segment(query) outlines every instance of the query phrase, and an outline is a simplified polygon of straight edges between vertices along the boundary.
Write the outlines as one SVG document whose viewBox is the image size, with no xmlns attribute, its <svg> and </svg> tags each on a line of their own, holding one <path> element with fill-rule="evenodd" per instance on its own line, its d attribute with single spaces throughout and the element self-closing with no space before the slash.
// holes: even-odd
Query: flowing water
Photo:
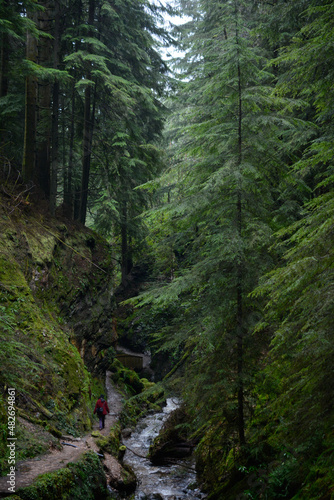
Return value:
<svg viewBox="0 0 334 500">
<path fill-rule="evenodd" d="M 152 465 L 148 459 L 144 458 L 147 454 L 150 446 L 169 414 L 179 406 L 178 401 L 174 399 L 168 399 L 167 404 L 161 413 L 156 413 L 146 417 L 139 422 L 135 430 L 129 438 L 122 440 L 127 448 L 124 461 L 132 467 L 137 477 L 139 483 L 135 495 L 135 500 L 181 500 L 200 499 L 205 497 L 200 490 L 190 486 L 195 483 L 196 477 L 193 460 L 181 461 L 174 465 L 170 466 L 158 466 Z"/>
</svg>

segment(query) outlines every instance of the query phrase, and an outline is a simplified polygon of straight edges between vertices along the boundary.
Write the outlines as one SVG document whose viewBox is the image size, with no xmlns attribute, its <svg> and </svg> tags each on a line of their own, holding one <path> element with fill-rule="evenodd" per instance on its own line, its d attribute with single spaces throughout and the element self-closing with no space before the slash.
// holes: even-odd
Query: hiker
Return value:
<svg viewBox="0 0 334 500">
<path fill-rule="evenodd" d="M 100 430 L 104 429 L 105 425 L 105 417 L 108 412 L 109 414 L 109 410 L 107 402 L 104 398 L 104 395 L 101 395 L 99 399 L 97 400 L 96 405 L 94 411 L 94 415 L 95 413 L 98 415 L 99 419 L 99 428 Z"/>
</svg>

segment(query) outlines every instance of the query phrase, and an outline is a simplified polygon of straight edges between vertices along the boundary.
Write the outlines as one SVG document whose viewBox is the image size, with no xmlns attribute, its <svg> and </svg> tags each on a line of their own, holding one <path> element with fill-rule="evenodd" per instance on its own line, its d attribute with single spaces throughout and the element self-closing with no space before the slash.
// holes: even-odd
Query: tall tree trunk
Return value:
<svg viewBox="0 0 334 500">
<path fill-rule="evenodd" d="M 38 129 L 36 149 L 36 179 L 39 186 L 43 192 L 46 198 L 49 198 L 50 182 L 50 157 L 51 115 L 50 111 L 51 99 L 51 87 L 50 83 L 43 82 L 37 84 L 38 94 L 37 119 Z M 39 64 L 43 65 L 40 60 Z"/>
<path fill-rule="evenodd" d="M 0 98 L 6 96 L 8 92 L 9 81 L 8 77 L 9 63 L 9 37 L 7 33 L 3 33 L 1 37 L 0 71 Z M 1 142 L 0 146 L 6 142 L 5 134 L 1 133 Z M 0 129 L 5 129 L 5 125 L 1 119 Z M 5 0 L 5 7 L 9 6 L 8 5 L 8 0 Z"/>
<path fill-rule="evenodd" d="M 50 161 L 51 139 L 51 82 L 41 80 L 38 85 L 37 128 L 38 126 L 36 152 L 36 170 L 37 182 L 44 194 L 46 198 L 49 198 L 50 184 Z M 47 35 L 50 35 L 52 31 L 52 11 L 50 1 L 44 3 L 44 10 L 38 12 L 38 29 Z M 38 64 L 44 67 L 49 67 L 51 60 L 51 41 L 48 37 L 41 36 L 38 41 Z"/>
<path fill-rule="evenodd" d="M 127 284 L 126 283 L 126 278 L 129 272 L 128 265 L 128 240 L 127 217 L 127 203 L 125 200 L 122 202 L 121 225 L 121 280 L 123 285 Z"/>
<path fill-rule="evenodd" d="M 83 146 L 82 178 L 81 187 L 80 219 L 81 224 L 85 224 L 87 208 L 88 191 L 91 156 L 91 148 L 93 132 L 94 114 L 95 108 L 91 114 L 92 92 L 91 85 L 87 85 L 85 92 L 84 117 Z M 95 0 L 89 0 L 89 13 L 88 20 L 89 26 L 93 26 L 94 20 Z M 86 78 L 90 79 L 91 75 L 89 68 Z M 92 30 L 89 31 L 89 36 L 92 36 Z"/>
<path fill-rule="evenodd" d="M 0 97 L 6 96 L 8 92 L 8 80 L 9 58 L 9 37 L 7 33 L 2 33 L 1 50 L 1 66 L 0 89 Z"/>
<path fill-rule="evenodd" d="M 69 150 L 68 167 L 65 171 L 64 178 L 64 212 L 66 216 L 70 217 L 78 218 L 78 213 L 75 217 L 73 211 L 73 188 L 72 184 L 73 170 L 74 148 L 75 122 L 75 106 L 76 102 L 75 97 L 75 81 L 73 81 L 72 95 L 71 102 L 71 116 L 69 130 Z"/>
<path fill-rule="evenodd" d="M 32 75 L 28 75 L 26 78 L 25 103 L 25 117 L 24 140 L 23 162 L 22 169 L 22 175 L 24 182 L 36 181 L 36 159 L 35 155 L 36 139 L 36 124 L 37 84 L 36 77 Z M 27 34 L 27 44 L 26 51 L 27 59 L 34 62 L 37 62 L 37 40 L 29 31 Z M 37 21 L 37 13 L 28 16 L 36 23 Z"/>
<path fill-rule="evenodd" d="M 0 80 L 0 97 L 6 96 L 8 92 L 8 80 L 9 58 L 9 38 L 8 33 L 3 33 L 1 39 L 1 45 Z M 9 4 L 9 0 L 4 0 L 4 5 L 6 9 Z"/>
<path fill-rule="evenodd" d="M 52 139 L 51 162 L 51 171 L 50 194 L 50 208 L 51 214 L 55 214 L 56 207 L 57 191 L 58 158 L 59 148 L 59 133 L 58 129 L 59 115 L 59 82 L 57 79 L 53 85 L 52 121 Z M 59 1 L 55 0 L 54 25 L 54 33 L 53 56 L 53 67 L 58 70 L 59 60 L 60 26 L 60 10 Z"/>
<path fill-rule="evenodd" d="M 53 93 L 52 116 L 52 139 L 51 162 L 51 171 L 50 194 L 50 210 L 52 215 L 54 215 L 56 210 L 57 188 L 58 161 L 59 143 L 58 123 L 59 121 L 59 82 L 55 81 L 53 85 Z"/>
<path fill-rule="evenodd" d="M 80 222 L 85 225 L 87 206 L 88 193 L 89 179 L 90 167 L 91 153 L 90 146 L 91 112 L 91 88 L 89 84 L 85 91 L 84 116 L 83 148 L 82 178 L 81 183 L 81 192 L 80 215 Z"/>
<path fill-rule="evenodd" d="M 241 446 L 245 446 L 244 401 L 244 382 L 243 363 L 244 359 L 243 332 L 243 259 L 241 255 L 239 259 L 237 271 L 237 364 L 238 400 L 238 424 L 239 442 Z M 242 92 L 241 73 L 239 55 L 238 53 L 238 63 L 237 67 L 238 75 L 238 168 L 241 169 L 242 157 L 242 120 L 243 116 L 242 103 Z M 237 214 L 237 228 L 240 242 L 242 238 L 242 188 L 241 171 L 239 175 L 237 191 L 237 204 L 236 208 Z M 236 41 L 238 45 L 238 28 L 236 31 Z"/>
<path fill-rule="evenodd" d="M 79 220 L 80 215 L 81 195 L 81 189 L 79 185 L 77 185 L 75 189 L 73 203 L 73 216 L 74 220 Z"/>
</svg>

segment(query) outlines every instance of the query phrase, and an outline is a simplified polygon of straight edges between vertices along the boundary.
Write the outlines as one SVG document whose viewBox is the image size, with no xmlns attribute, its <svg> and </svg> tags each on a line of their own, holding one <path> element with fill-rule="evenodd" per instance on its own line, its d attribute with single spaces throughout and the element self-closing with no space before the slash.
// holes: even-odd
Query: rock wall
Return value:
<svg viewBox="0 0 334 500">
<path fill-rule="evenodd" d="M 41 423 L 44 428 L 50 428 L 73 434 L 83 432 L 91 427 L 91 395 L 93 383 L 90 371 L 98 371 L 116 340 L 116 334 L 111 318 L 114 305 L 113 294 L 111 249 L 103 239 L 88 229 L 65 220 L 60 220 L 40 213 L 37 208 L 27 204 L 18 204 L 13 197 L 8 198 L 0 194 L 0 404 L 0 426 L 3 430 L 0 439 L 0 451 L 6 451 L 6 398 L 8 386 L 16 389 L 16 411 Z M 17 449 L 18 457 L 24 458 L 42 452 L 37 441 L 27 448 L 26 444 L 30 438 L 22 439 L 22 449 Z M 6 470 L 5 455 L 1 453 L 0 472 Z"/>
</svg>

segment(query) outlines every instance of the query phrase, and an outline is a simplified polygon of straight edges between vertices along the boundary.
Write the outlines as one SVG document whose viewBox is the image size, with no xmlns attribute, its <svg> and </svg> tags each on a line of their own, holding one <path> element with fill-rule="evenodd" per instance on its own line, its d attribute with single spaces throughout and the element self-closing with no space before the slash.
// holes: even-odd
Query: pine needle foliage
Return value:
<svg viewBox="0 0 334 500">
<path fill-rule="evenodd" d="M 156 231 L 165 250 L 154 245 L 154 253 L 163 260 L 157 266 L 162 270 L 169 260 L 165 286 L 151 289 L 138 300 L 141 307 L 150 303 L 154 310 L 178 305 L 179 311 L 171 324 L 156 335 L 155 342 L 163 343 L 162 349 L 168 349 L 179 357 L 188 352 L 188 380 L 183 395 L 194 411 L 199 426 L 207 421 L 208 408 L 214 419 L 228 419 L 240 444 L 244 444 L 245 415 L 249 417 L 251 410 L 252 376 L 261 347 L 253 345 L 251 333 L 259 316 L 259 303 L 248 296 L 257 285 L 259 277 L 273 265 L 269 247 L 274 226 L 273 213 L 280 181 L 286 169 L 280 155 L 284 147 L 281 136 L 296 131 L 296 125 L 283 110 L 295 104 L 273 94 L 273 74 L 267 70 L 267 59 L 252 35 L 254 16 L 251 2 L 196 2 L 198 19 L 189 35 L 194 50 L 187 55 L 192 72 L 196 65 L 196 75 L 181 87 L 180 96 L 184 103 L 182 119 L 177 112 L 177 132 L 174 137 L 177 162 L 161 179 L 162 191 L 172 184 L 168 202 L 148 213 L 147 220 L 150 226 L 160 225 Z"/>
<path fill-rule="evenodd" d="M 289 63 L 290 67 L 279 87 L 279 91 L 304 97 L 315 110 L 315 118 L 318 128 L 317 137 L 312 140 L 301 158 L 294 166 L 295 174 L 301 178 L 307 175 L 313 179 L 312 199 L 305 204 L 303 218 L 278 233 L 276 246 L 284 251 L 284 262 L 266 277 L 253 296 L 263 295 L 268 298 L 265 320 L 257 329 L 271 327 L 274 331 L 271 350 L 271 361 L 267 369 L 260 407 L 260 413 L 266 422 L 266 438 L 276 448 L 283 442 L 294 449 L 301 456 L 306 453 L 313 458 L 332 447 L 333 405 L 333 384 L 327 382 L 333 377 L 333 284 L 333 166 L 332 157 L 333 137 L 331 111 L 333 107 L 332 93 L 327 84 L 332 72 L 332 56 L 328 51 L 328 45 L 333 38 L 333 2 L 313 2 L 305 12 L 306 23 L 280 58 L 282 64 Z M 301 460 L 297 474 L 299 482 L 309 465 L 308 460 Z M 324 486 L 329 478 L 328 471 L 324 469 Z M 266 419 L 269 411 L 271 412 L 270 422 Z M 323 43 L 323 37 L 326 37 L 326 49 Z M 311 498 L 304 489 L 305 498 Z M 273 418 L 276 423 L 273 430 Z"/>
</svg>

